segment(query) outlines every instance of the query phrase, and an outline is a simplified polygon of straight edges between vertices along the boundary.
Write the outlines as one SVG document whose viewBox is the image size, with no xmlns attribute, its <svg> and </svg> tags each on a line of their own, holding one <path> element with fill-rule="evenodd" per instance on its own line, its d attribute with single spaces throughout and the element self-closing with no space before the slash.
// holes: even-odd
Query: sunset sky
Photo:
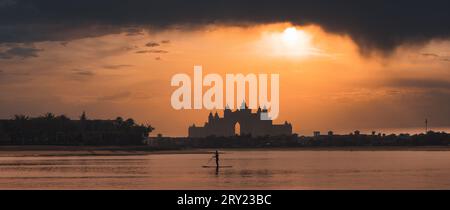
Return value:
<svg viewBox="0 0 450 210">
<path fill-rule="evenodd" d="M 118 116 L 130 117 L 141 123 L 149 123 L 156 128 L 155 134 L 159 133 L 169 136 L 186 136 L 188 126 L 194 123 L 201 125 L 207 118 L 208 111 L 174 111 L 169 100 L 175 88 L 170 85 L 171 77 L 179 72 L 192 75 L 194 65 L 202 65 L 204 73 L 217 73 L 221 75 L 237 73 L 280 73 L 280 115 L 276 123 L 292 122 L 295 131 L 301 135 L 311 135 L 314 130 L 348 133 L 355 130 L 387 132 L 402 130 L 407 131 L 423 127 L 427 118 L 432 129 L 450 129 L 450 17 L 448 3 L 443 1 L 407 2 L 378 1 L 372 4 L 349 1 L 344 5 L 322 1 L 295 1 L 224 1 L 180 0 L 158 1 L 81 0 L 77 1 L 35 0 L 0 0 L 0 118 L 11 118 L 15 113 L 35 116 L 50 112 L 76 118 L 85 110 L 90 118 L 112 119 Z"/>
</svg>

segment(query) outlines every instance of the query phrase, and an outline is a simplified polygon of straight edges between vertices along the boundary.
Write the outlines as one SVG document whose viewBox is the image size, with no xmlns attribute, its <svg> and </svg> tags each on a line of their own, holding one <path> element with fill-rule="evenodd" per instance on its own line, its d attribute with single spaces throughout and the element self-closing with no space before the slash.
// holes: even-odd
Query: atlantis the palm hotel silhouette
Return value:
<svg viewBox="0 0 450 210">
<path fill-rule="evenodd" d="M 189 138 L 203 138 L 211 136 L 222 137 L 229 137 L 237 135 L 250 135 L 254 137 L 273 136 L 281 136 L 285 135 L 288 136 L 292 135 L 292 126 L 290 123 L 286 122 L 280 125 L 274 125 L 272 120 L 260 120 L 268 117 L 267 116 L 268 110 L 259 108 L 256 113 L 252 113 L 252 110 L 248 108 L 248 107 L 244 101 L 240 109 L 233 111 L 227 106 L 224 111 L 224 117 L 220 118 L 217 112 L 213 116 L 213 112 L 209 114 L 208 120 L 203 127 L 199 127 L 194 124 L 193 126 L 189 127 Z M 240 126 L 240 133 L 236 133 L 236 127 Z"/>
</svg>

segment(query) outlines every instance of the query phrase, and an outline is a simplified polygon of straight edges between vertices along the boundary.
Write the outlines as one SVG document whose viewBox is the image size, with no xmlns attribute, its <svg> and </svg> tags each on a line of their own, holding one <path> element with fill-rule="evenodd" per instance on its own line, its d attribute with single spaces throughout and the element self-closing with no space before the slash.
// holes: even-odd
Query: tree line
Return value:
<svg viewBox="0 0 450 210">
<path fill-rule="evenodd" d="M 24 115 L 15 115 L 13 119 L 5 120 L 0 120 L 0 144 L 5 145 L 75 145 L 79 146 L 88 145 L 100 145 L 104 146 L 109 145 L 142 145 L 144 141 L 155 128 L 149 125 L 137 124 L 132 118 L 125 120 L 121 117 L 118 117 L 114 120 L 91 120 L 87 118 L 86 113 L 83 112 L 79 119 L 73 120 L 64 115 L 57 116 L 51 113 L 46 114 L 41 116 L 32 118 Z"/>
</svg>

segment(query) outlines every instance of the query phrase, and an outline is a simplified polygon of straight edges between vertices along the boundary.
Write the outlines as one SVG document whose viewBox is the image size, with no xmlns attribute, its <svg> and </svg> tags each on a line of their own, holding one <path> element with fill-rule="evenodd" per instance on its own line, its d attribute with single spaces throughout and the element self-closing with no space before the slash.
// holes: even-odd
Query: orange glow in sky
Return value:
<svg viewBox="0 0 450 210">
<path fill-rule="evenodd" d="M 346 34 L 330 34 L 315 25 L 295 26 L 289 23 L 279 23 L 244 27 L 212 26 L 193 30 L 171 29 L 156 32 L 149 30 L 136 35 L 118 34 L 75 40 L 67 43 L 51 42 L 34 43 L 34 47 L 41 49 L 38 57 L 27 59 L 1 60 L 0 87 L 0 116 L 5 119 L 17 113 L 35 116 L 51 111 L 77 118 L 84 109 L 93 118 L 114 118 L 118 116 L 133 117 L 139 122 L 152 124 L 156 129 L 155 134 L 160 133 L 170 136 L 186 136 L 188 126 L 194 123 L 200 126 L 206 119 L 208 111 L 175 111 L 170 104 L 170 96 L 174 89 L 170 86 L 171 77 L 178 73 L 192 74 L 193 65 L 202 65 L 205 74 L 214 73 L 222 75 L 240 73 L 275 73 L 280 74 L 280 122 L 289 121 L 293 123 L 295 132 L 309 136 L 314 130 L 344 132 L 349 133 L 357 129 L 413 128 L 422 126 L 423 120 L 428 117 L 435 127 L 450 127 L 449 94 L 450 74 L 448 62 L 431 55 L 450 56 L 450 43 L 446 41 L 432 41 L 424 46 L 417 47 L 401 46 L 390 56 L 378 54 L 362 55 L 357 45 Z"/>
</svg>

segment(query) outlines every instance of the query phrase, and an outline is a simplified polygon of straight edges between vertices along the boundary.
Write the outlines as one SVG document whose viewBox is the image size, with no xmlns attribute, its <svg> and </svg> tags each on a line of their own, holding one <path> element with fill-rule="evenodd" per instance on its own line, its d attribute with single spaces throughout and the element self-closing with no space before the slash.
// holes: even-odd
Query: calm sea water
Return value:
<svg viewBox="0 0 450 210">
<path fill-rule="evenodd" d="M 0 157 L 0 189 L 450 189 L 450 152 L 445 151 L 286 151 L 226 151 L 222 156 L 222 164 L 234 167 L 225 168 L 216 173 L 215 169 L 203 168 L 212 155 L 206 154 L 155 154 L 140 156 L 98 156 L 46 157 Z"/>
</svg>

